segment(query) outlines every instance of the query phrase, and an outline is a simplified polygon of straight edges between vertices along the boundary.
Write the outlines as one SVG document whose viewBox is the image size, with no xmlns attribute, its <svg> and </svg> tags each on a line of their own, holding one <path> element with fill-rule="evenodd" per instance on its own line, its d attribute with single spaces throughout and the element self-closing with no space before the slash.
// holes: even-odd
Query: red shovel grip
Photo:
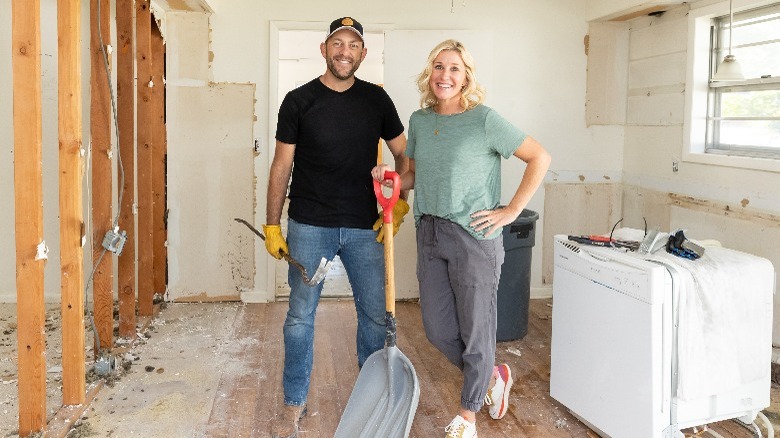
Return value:
<svg viewBox="0 0 780 438">
<path fill-rule="evenodd" d="M 393 222 L 393 208 L 399 198 L 401 185 L 399 174 L 393 171 L 386 171 L 384 175 L 384 180 L 392 180 L 393 182 L 392 193 L 390 197 L 385 197 L 382 189 L 382 185 L 378 180 L 373 180 L 374 186 L 374 191 L 377 199 L 383 210 L 383 222 L 389 224 Z"/>
</svg>

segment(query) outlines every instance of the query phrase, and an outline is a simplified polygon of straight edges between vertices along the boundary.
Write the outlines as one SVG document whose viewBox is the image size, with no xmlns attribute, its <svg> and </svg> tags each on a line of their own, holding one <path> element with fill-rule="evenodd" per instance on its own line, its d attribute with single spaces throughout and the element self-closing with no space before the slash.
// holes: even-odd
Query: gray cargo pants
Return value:
<svg viewBox="0 0 780 438">
<path fill-rule="evenodd" d="M 461 396 L 461 407 L 476 413 L 482 407 L 492 373 L 495 360 L 497 319 L 496 312 L 497 289 L 505 253 L 502 236 L 488 240 L 477 240 L 456 223 L 437 217 L 427 215 L 422 217 L 417 229 L 417 274 L 419 283 L 421 312 L 426 335 L 430 342 L 446 356 L 448 360 L 462 371 L 464 380 Z"/>
</svg>

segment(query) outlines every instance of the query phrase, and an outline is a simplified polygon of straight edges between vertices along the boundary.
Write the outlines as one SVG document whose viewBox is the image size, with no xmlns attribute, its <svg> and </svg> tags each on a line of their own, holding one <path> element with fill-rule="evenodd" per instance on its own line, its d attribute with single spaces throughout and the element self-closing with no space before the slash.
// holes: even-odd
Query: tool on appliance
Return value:
<svg viewBox="0 0 780 438">
<path fill-rule="evenodd" d="M 318 267 L 313 275 L 309 277 L 304 266 L 288 254 L 281 250 L 280 252 L 283 258 L 290 264 L 296 267 L 301 273 L 304 283 L 310 286 L 314 286 L 320 283 L 325 277 L 330 267 L 331 262 L 324 257 L 322 258 Z M 265 241 L 265 236 L 258 230 L 245 220 L 238 218 L 234 218 L 234 220 L 245 225 L 264 241 Z"/>
<path fill-rule="evenodd" d="M 688 240 L 684 234 L 683 230 L 678 230 L 669 236 L 666 246 L 667 252 L 686 259 L 695 260 L 701 257 L 704 253 L 704 248 Z"/>
<path fill-rule="evenodd" d="M 664 234 L 657 229 L 649 230 L 640 245 L 638 252 L 645 255 L 654 253 L 665 246 Z"/>
<path fill-rule="evenodd" d="M 396 346 L 395 296 L 392 218 L 393 207 L 397 201 L 400 193 L 400 176 L 395 172 L 387 171 L 384 177 L 393 181 L 392 195 L 388 198 L 384 197 L 380 183 L 374 179 L 374 188 L 376 196 L 383 209 L 383 223 L 388 231 L 384 234 L 386 322 L 386 334 L 385 349 L 373 353 L 363 365 L 336 431 L 335 438 L 399 438 L 408 436 L 419 399 L 419 383 L 413 366 L 406 356 Z"/>
</svg>

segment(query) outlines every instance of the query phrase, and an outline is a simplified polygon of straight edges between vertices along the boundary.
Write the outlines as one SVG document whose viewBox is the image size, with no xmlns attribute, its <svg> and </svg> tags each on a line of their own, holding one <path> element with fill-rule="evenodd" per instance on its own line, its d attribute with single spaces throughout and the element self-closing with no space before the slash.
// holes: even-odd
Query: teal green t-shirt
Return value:
<svg viewBox="0 0 780 438">
<path fill-rule="evenodd" d="M 475 238 L 482 240 L 498 237 L 499 233 L 486 236 L 481 232 L 477 232 L 469 225 L 472 220 L 471 214 L 480 210 L 493 209 L 499 205 L 501 192 L 501 157 L 509 158 L 523 142 L 526 135 L 492 109 L 482 104 L 472 109 L 455 115 L 438 115 L 431 109 L 421 109 L 414 112 L 410 117 L 406 155 L 415 160 L 414 213 L 416 224 L 423 215 L 431 215 L 447 219 L 460 225 Z"/>
</svg>

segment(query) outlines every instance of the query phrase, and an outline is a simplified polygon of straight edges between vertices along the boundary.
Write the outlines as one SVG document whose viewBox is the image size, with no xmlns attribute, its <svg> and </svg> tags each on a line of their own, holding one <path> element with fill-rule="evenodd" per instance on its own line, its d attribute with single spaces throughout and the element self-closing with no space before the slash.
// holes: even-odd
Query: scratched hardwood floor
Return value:
<svg viewBox="0 0 780 438">
<path fill-rule="evenodd" d="M 232 374 L 223 375 L 216 393 L 229 395 L 215 399 L 207 430 L 210 437 L 267 437 L 278 407 L 282 406 L 281 385 L 283 346 L 281 329 L 287 306 L 284 302 L 270 304 L 248 304 L 239 312 L 234 329 L 235 339 L 257 336 L 259 343 L 247 348 L 238 356 L 246 369 L 238 379 Z M 589 429 L 549 395 L 551 316 L 551 300 L 531 300 L 528 333 L 523 340 L 498 343 L 497 360 L 511 365 L 515 378 L 508 414 L 501 420 L 491 420 L 485 408 L 478 415 L 478 435 L 485 437 L 597 437 Z M 333 435 L 358 373 L 354 340 L 356 322 L 352 300 L 323 300 L 318 310 L 315 339 L 315 362 L 309 398 L 309 414 L 301 422 L 300 438 L 325 438 Z M 414 364 L 421 388 L 421 397 L 411 431 L 411 437 L 435 437 L 444 435 L 443 429 L 457 411 L 461 381 L 459 373 L 425 338 L 418 303 L 397 303 L 398 347 Z M 711 429 L 724 437 L 753 437 L 753 433 L 732 420 L 710 425 Z M 687 431 L 686 436 L 694 436 L 693 431 Z M 767 413 L 774 421 L 778 416 Z"/>
</svg>

